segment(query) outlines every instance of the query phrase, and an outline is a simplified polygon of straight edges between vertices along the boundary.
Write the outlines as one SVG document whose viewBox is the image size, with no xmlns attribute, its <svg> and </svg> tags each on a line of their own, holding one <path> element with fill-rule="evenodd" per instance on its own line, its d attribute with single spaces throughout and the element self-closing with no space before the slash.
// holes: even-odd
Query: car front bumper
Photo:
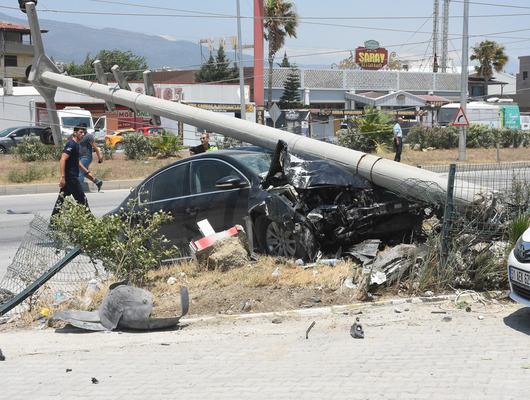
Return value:
<svg viewBox="0 0 530 400">
<path fill-rule="evenodd" d="M 521 283 L 515 282 L 512 278 L 512 274 L 513 268 L 530 274 L 530 263 L 522 263 L 517 260 L 514 255 L 514 251 L 512 250 L 509 255 L 508 260 L 507 273 L 508 271 L 508 278 L 510 286 L 510 298 L 515 301 L 526 306 L 530 306 L 530 285 L 525 285 Z"/>
</svg>

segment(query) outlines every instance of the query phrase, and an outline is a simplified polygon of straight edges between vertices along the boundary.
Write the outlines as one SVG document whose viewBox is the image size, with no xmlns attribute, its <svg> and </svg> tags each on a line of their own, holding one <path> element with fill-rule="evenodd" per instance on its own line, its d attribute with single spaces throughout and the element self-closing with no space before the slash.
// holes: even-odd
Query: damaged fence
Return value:
<svg viewBox="0 0 530 400">
<path fill-rule="evenodd" d="M 87 257 L 82 254 L 75 256 L 72 246 L 61 243 L 54 239 L 49 230 L 49 222 L 38 214 L 32 221 L 28 230 L 12 261 L 0 283 L 0 309 L 4 310 L 6 304 L 29 289 L 50 272 L 53 266 L 58 266 L 56 273 L 33 295 L 29 302 L 25 302 L 12 309 L 15 313 L 31 307 L 32 301 L 35 297 L 45 294 L 58 303 L 72 295 L 93 278 L 97 276 L 103 276 L 105 273 L 102 266 L 94 263 Z M 62 260 L 69 263 L 63 268 L 59 268 Z"/>
</svg>

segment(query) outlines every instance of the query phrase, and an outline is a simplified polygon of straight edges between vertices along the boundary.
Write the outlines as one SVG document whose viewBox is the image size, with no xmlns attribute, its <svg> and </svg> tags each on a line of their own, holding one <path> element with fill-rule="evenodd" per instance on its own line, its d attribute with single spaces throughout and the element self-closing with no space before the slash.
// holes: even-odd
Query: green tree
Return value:
<svg viewBox="0 0 530 400">
<path fill-rule="evenodd" d="M 280 99 L 279 103 L 279 107 L 283 109 L 292 109 L 301 107 L 300 94 L 300 82 L 299 71 L 296 67 L 296 65 L 293 65 L 286 79 L 284 86 L 284 91 Z"/>
<path fill-rule="evenodd" d="M 346 130 L 339 135 L 339 142 L 342 146 L 369 153 L 375 151 L 378 146 L 391 144 L 393 136 L 393 128 L 390 116 L 383 112 L 372 107 L 365 107 L 363 116 L 356 118 L 354 121 L 355 128 Z"/>
<path fill-rule="evenodd" d="M 290 68 L 291 66 L 291 64 L 288 59 L 286 52 L 284 52 L 284 55 L 282 61 L 279 65 L 279 67 L 284 68 Z"/>
<path fill-rule="evenodd" d="M 272 104 L 272 79 L 275 55 L 284 45 L 286 36 L 292 37 L 296 37 L 296 30 L 298 23 L 298 16 L 294 9 L 294 4 L 287 0 L 266 0 L 265 3 L 264 17 L 265 38 L 268 42 L 268 61 L 269 65 L 268 76 L 268 109 Z"/>
<path fill-rule="evenodd" d="M 228 59 L 224 50 L 224 46 L 221 45 L 218 50 L 215 59 L 211 53 L 207 62 L 201 66 L 200 70 L 195 73 L 195 80 L 198 82 L 216 82 L 231 81 L 236 79 L 240 76 L 236 65 L 230 67 L 230 60 Z"/>
<path fill-rule="evenodd" d="M 109 72 L 113 65 L 118 65 L 122 71 L 132 71 L 124 73 L 128 79 L 142 79 L 142 75 L 143 71 L 148 69 L 145 57 L 136 55 L 130 51 L 123 51 L 115 49 L 116 50 L 100 50 L 93 58 L 89 53 L 82 64 L 76 64 L 73 62 L 65 65 L 65 70 L 70 76 L 81 75 L 80 78 L 89 80 L 93 79 L 95 75 L 93 65 L 92 65 L 95 60 L 100 60 L 104 71 Z"/>
<path fill-rule="evenodd" d="M 479 63 L 475 66 L 475 70 L 479 76 L 484 80 L 484 94 L 487 94 L 488 81 L 493 77 L 493 72 L 495 71 L 500 72 L 508 61 L 508 56 L 506 55 L 504 46 L 494 41 L 485 40 L 472 48 L 472 52 L 470 59 Z"/>
</svg>

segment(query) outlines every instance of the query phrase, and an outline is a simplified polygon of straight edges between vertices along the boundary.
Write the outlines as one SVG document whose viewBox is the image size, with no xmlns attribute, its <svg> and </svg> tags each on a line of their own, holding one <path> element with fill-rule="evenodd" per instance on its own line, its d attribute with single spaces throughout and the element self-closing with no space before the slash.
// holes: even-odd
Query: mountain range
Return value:
<svg viewBox="0 0 530 400">
<path fill-rule="evenodd" d="M 54 61 L 82 63 L 88 54 L 95 55 L 99 50 L 106 49 L 111 50 L 116 49 L 125 51 L 130 50 L 135 54 L 145 57 L 150 68 L 160 68 L 164 67 L 197 69 L 201 63 L 201 45 L 192 42 L 181 40 L 172 40 L 159 36 L 149 35 L 139 32 L 122 30 L 111 28 L 98 29 L 85 26 L 80 24 L 68 23 L 53 20 L 41 19 L 40 24 L 41 28 L 49 31 L 43 35 L 44 43 L 48 56 L 54 57 Z M 0 13 L 0 21 L 10 22 L 28 25 L 27 20 Z M 203 58 L 208 55 L 208 49 L 202 47 Z M 233 58 L 233 52 L 226 51 L 227 56 Z M 244 56 L 244 60 L 253 59 L 248 56 Z"/>
</svg>

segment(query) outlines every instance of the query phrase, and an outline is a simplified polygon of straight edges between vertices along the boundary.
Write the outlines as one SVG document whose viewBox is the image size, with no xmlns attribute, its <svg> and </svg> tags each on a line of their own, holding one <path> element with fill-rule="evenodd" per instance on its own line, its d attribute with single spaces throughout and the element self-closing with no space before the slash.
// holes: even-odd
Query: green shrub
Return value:
<svg viewBox="0 0 530 400">
<path fill-rule="evenodd" d="M 425 148 L 432 147 L 440 149 L 448 149 L 456 147 L 458 144 L 458 133 L 456 127 L 427 127 L 419 125 L 415 125 L 410 130 L 405 140 L 412 148 L 417 144 L 419 144 L 421 148 Z"/>
<path fill-rule="evenodd" d="M 181 149 L 179 138 L 175 135 L 164 131 L 160 134 L 150 137 L 151 145 L 153 150 L 153 154 L 158 158 L 165 158 L 172 157 L 176 156 Z"/>
<path fill-rule="evenodd" d="M 370 138 L 363 134 L 358 132 L 354 129 L 349 128 L 337 131 L 338 143 L 339 145 L 348 148 L 360 151 L 367 153 L 373 153 L 376 149 L 376 145 Z"/>
<path fill-rule="evenodd" d="M 26 162 L 53 160 L 58 160 L 64 147 L 43 144 L 38 137 L 24 137 L 13 150 L 14 157 Z"/>
<path fill-rule="evenodd" d="M 466 143 L 468 148 L 490 148 L 496 146 L 498 133 L 499 129 L 492 128 L 484 125 L 476 124 L 471 124 L 467 131 L 467 136 Z"/>
<path fill-rule="evenodd" d="M 136 133 L 132 133 L 124 136 L 122 143 L 123 145 L 124 152 L 127 158 L 131 160 L 140 160 L 145 159 L 151 155 L 153 151 L 150 140 L 145 136 L 141 134 Z"/>
<path fill-rule="evenodd" d="M 169 244 L 168 240 L 159 231 L 160 227 L 171 220 L 170 214 L 161 211 L 151 215 L 146 209 L 138 209 L 132 201 L 127 207 L 128 211 L 121 209 L 118 214 L 99 217 L 94 217 L 88 208 L 79 204 L 69 196 L 65 200 L 58 215 L 53 217 L 54 234 L 58 240 L 80 246 L 85 254 L 94 260 L 101 260 L 105 268 L 112 273 L 119 279 L 127 279 L 133 283 L 141 284 L 150 270 L 159 266 L 163 260 L 169 259 L 178 255 L 178 250 Z"/>
<path fill-rule="evenodd" d="M 115 148 L 110 146 L 109 147 L 106 143 L 100 146 L 99 146 L 103 156 L 104 160 L 109 160 L 113 159 L 113 156 L 115 152 Z"/>
</svg>

